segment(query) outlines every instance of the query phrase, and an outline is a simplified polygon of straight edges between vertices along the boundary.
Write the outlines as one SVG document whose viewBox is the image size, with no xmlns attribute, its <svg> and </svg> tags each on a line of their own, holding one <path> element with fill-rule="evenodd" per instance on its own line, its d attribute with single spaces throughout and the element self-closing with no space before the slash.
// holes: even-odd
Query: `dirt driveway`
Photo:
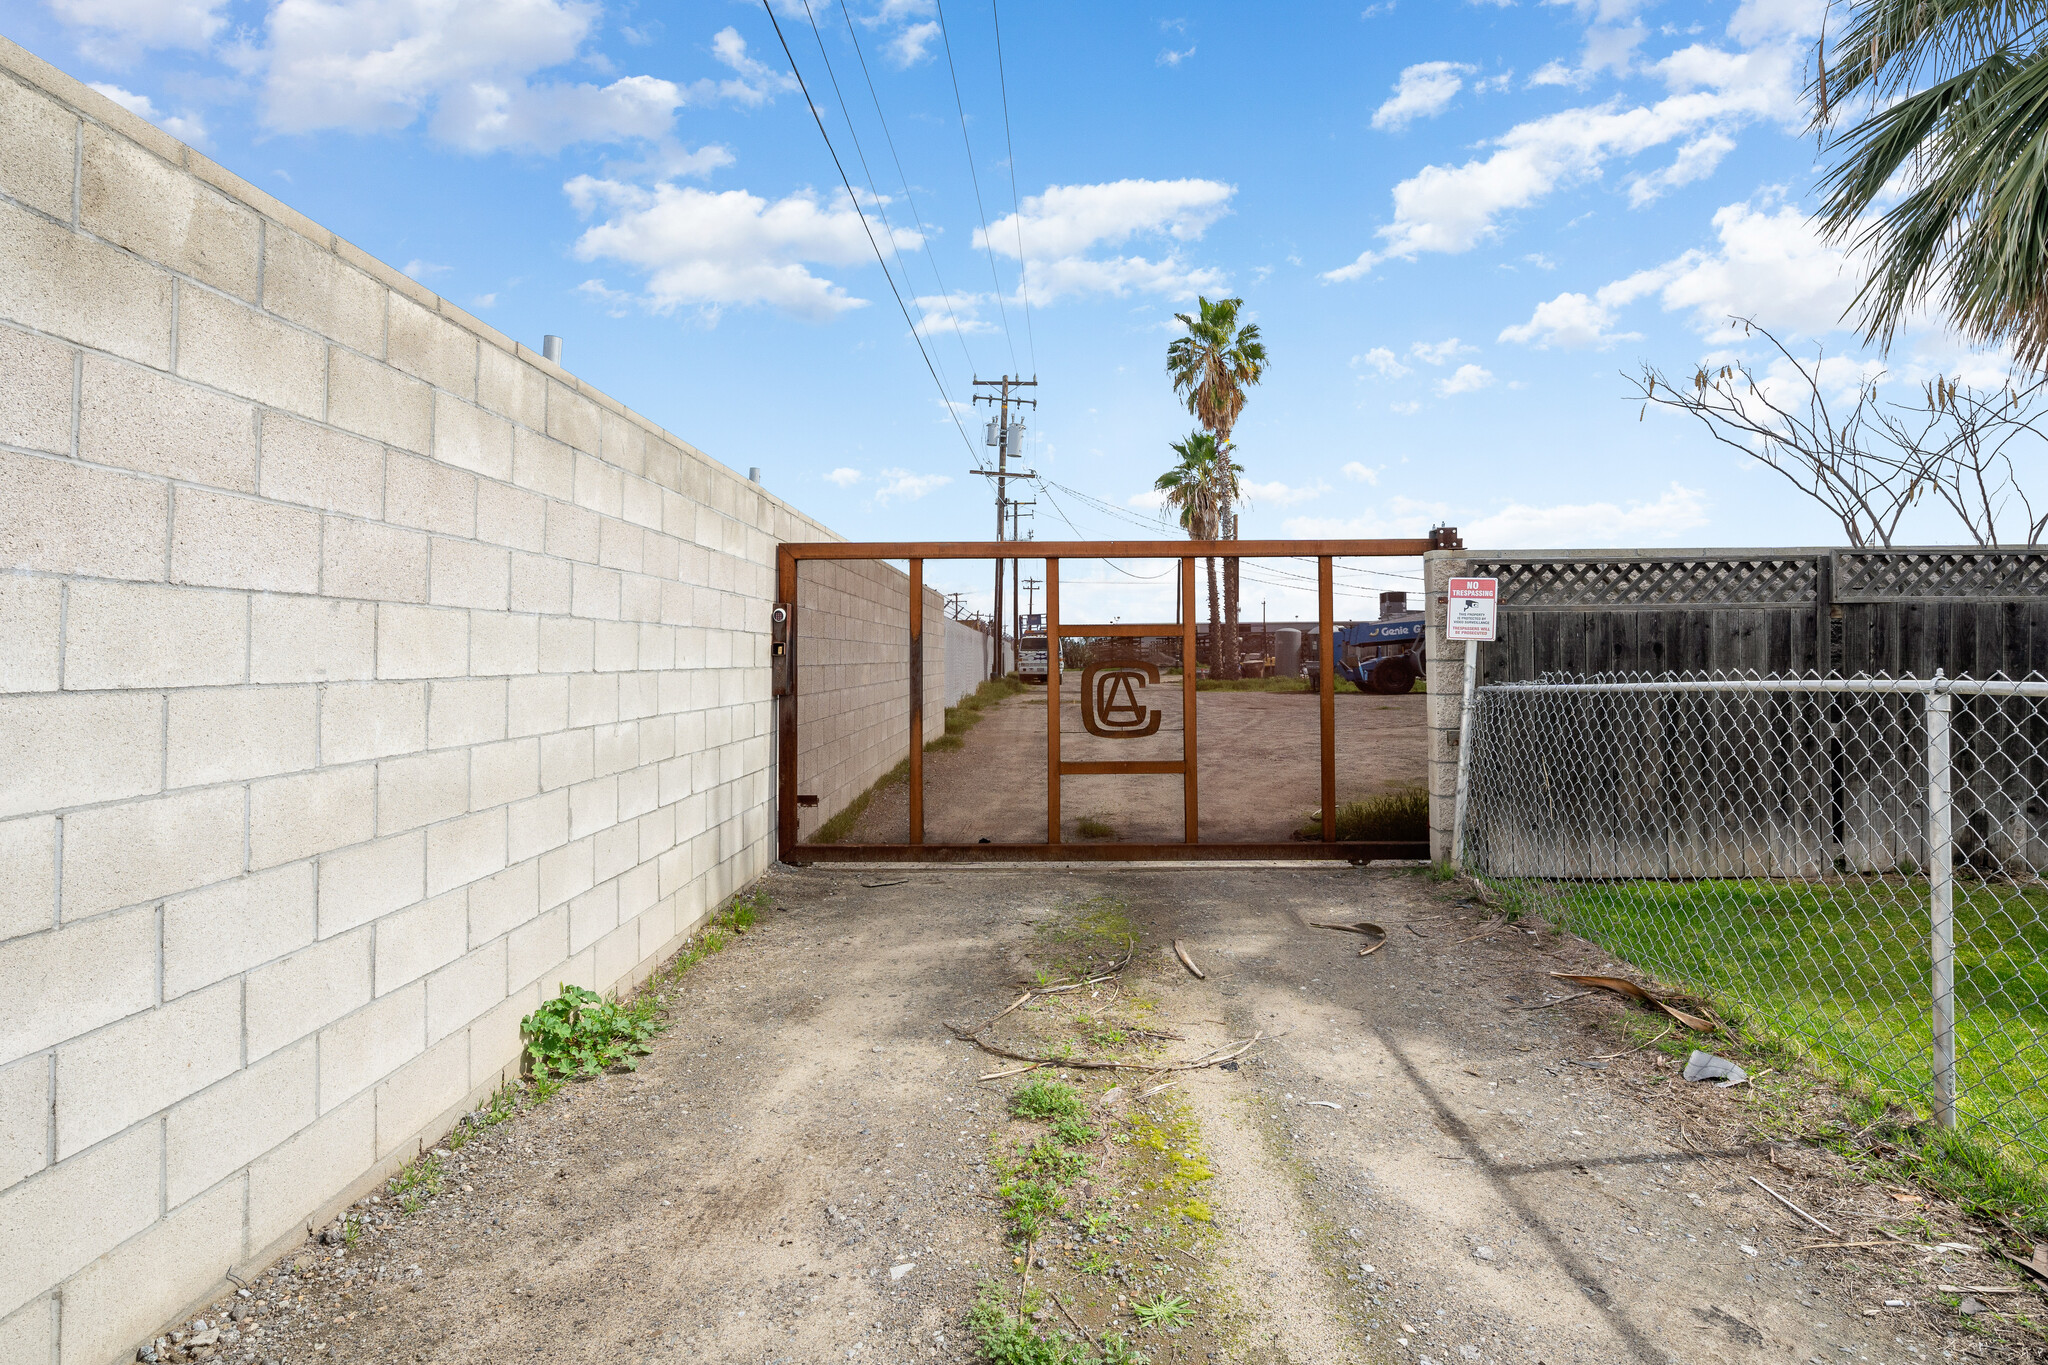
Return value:
<svg viewBox="0 0 2048 1365">
<path fill-rule="evenodd" d="M 1286 841 L 1320 803 L 1319 697 L 1308 694 L 1205 692 L 1197 695 L 1197 741 L 1201 830 L 1203 840 L 1234 842 Z M 1036 689 L 991 708 L 957 751 L 927 754 L 925 772 L 926 839 L 933 843 L 1042 842 L 1046 832 L 1045 697 Z M 1425 695 L 1366 696 L 1346 687 L 1336 694 L 1338 792 L 1340 803 L 1426 781 Z M 1063 840 L 1082 841 L 1081 820 L 1099 821 L 1117 841 L 1180 842 L 1184 836 L 1182 779 L 1178 776 L 1067 776 L 1062 783 Z M 1140 740 L 1093 737 L 1080 727 L 1079 678 L 1070 678 L 1063 689 L 1062 758 L 1068 761 L 1180 759 L 1181 696 L 1175 686 L 1147 689 L 1146 702 L 1163 713 L 1160 732 Z M 845 843 L 907 843 L 907 790 L 899 784 L 879 792 Z"/>
<path fill-rule="evenodd" d="M 1420 871 L 1211 866 L 1198 869 L 785 869 L 765 883 L 773 908 L 745 938 L 668 986 L 675 1023 L 639 1072 L 576 1085 L 449 1151 L 441 1192 L 412 1214 L 365 1202 L 358 1241 L 314 1242 L 250 1286 L 222 1356 L 255 1361 L 901 1362 L 978 1359 L 964 1320 L 981 1286 L 1045 1333 L 1119 1334 L 1158 1362 L 1876 1362 L 2025 1358 L 2019 1349 L 1967 1331 L 1934 1284 L 1995 1285 L 2010 1279 L 1980 1255 L 1921 1247 L 1899 1269 L 1814 1243 L 1878 1238 L 1860 1230 L 1898 1208 L 1802 1148 L 1755 1146 L 1760 1092 L 1685 1085 L 1657 1055 L 1615 1041 L 1623 1006 L 1602 996 L 1565 1002 L 1547 972 L 1608 965 L 1583 942 L 1495 924 Z M 1098 960 L 1127 934 L 1136 951 L 1119 979 L 1017 1008 L 986 1034 L 1012 1050 L 1159 1062 L 1260 1035 L 1238 1063 L 1166 1076 L 1066 1070 L 1087 1105 L 1083 1161 L 1026 1254 L 1005 1239 L 999 1182 L 1046 1126 L 1008 1116 L 1009 1095 L 1036 1076 L 976 1079 L 1013 1066 L 958 1040 L 945 1023 L 978 1024 L 1018 998 L 1017 984 Z M 1361 959 L 1359 937 L 1306 926 L 1363 917 L 1389 927 L 1387 946 Z M 1823 1238 L 1767 1196 L 1761 1179 L 1850 1235 Z M 1209 976 L 1196 981 L 1172 954 L 1176 938 Z M 1996 1301 L 2039 1318 L 2042 1301 L 2029 1293 Z M 1185 1300 L 1154 1327 L 1136 1309 Z M 1928 1205 L 1940 1235 L 1961 1222 Z"/>
</svg>

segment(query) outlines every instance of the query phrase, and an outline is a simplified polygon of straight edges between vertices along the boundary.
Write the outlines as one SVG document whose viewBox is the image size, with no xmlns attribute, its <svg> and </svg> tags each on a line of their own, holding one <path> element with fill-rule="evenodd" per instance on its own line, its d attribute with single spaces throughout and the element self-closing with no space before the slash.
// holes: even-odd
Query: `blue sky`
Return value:
<svg viewBox="0 0 2048 1365">
<path fill-rule="evenodd" d="M 1798 94 L 1821 9 L 1813 0 L 1310 4 L 1019 4 L 1001 11 L 1003 115 L 991 5 L 927 0 L 776 1 L 781 25 L 944 384 L 934 385 L 758 3 L 652 5 L 538 0 L 0 0 L 6 36 L 135 108 L 300 210 L 528 343 L 562 333 L 569 368 L 854 538 L 985 538 L 993 522 L 976 414 L 954 413 L 974 375 L 1037 374 L 1028 459 L 1049 478 L 1121 513 L 1055 489 L 1036 506 L 1038 537 L 1130 535 L 1186 418 L 1162 373 L 1173 317 L 1200 292 L 1241 294 L 1273 357 L 1236 434 L 1250 489 L 1245 535 L 1420 535 L 1440 521 L 1489 546 L 1832 544 L 1841 531 L 1771 474 L 1667 414 L 1641 420 L 1621 372 L 1764 354 L 1725 325 L 1737 313 L 1844 356 L 1845 374 L 1872 362 L 1837 325 L 1856 274 L 1806 223 L 1817 169 Z M 1993 364 L 1922 328 L 1888 358 L 1901 379 Z"/>
</svg>

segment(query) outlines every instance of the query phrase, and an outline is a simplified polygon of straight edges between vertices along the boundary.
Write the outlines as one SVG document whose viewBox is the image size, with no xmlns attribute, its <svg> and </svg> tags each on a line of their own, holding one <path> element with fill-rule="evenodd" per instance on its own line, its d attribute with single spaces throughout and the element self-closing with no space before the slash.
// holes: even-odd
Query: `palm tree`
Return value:
<svg viewBox="0 0 2048 1365">
<path fill-rule="evenodd" d="M 2011 4 L 1981 0 L 1860 0 L 1848 31 L 1826 48 L 1814 83 L 1816 128 L 1828 128 L 1846 107 L 1875 110 L 1832 139 L 1820 219 L 1829 236 L 1867 250 L 1872 270 L 1853 304 L 1869 339 L 1888 346 L 1901 323 L 1931 300 L 1956 329 L 1975 342 L 2011 341 L 2021 364 L 2039 368 L 2048 357 L 2048 145 L 2048 103 L 2040 98 L 2048 72 L 2048 52 L 2040 37 L 2048 9 L 2040 0 Z M 1907 190 L 1895 205 L 1867 220 L 1897 175 Z"/>
<path fill-rule="evenodd" d="M 1182 441 L 1169 444 L 1181 462 L 1156 478 L 1154 488 L 1165 495 L 1164 506 L 1177 512 L 1179 522 L 1192 540 L 1217 540 L 1222 509 L 1236 492 L 1238 467 L 1218 458 L 1216 437 L 1198 430 Z M 1217 663 L 1214 646 L 1220 639 L 1216 560 L 1210 556 L 1206 561 L 1213 673 Z M 1194 660 L 1186 660 L 1183 666 L 1193 668 Z"/>
<path fill-rule="evenodd" d="M 1238 314 L 1243 301 L 1236 297 L 1213 302 L 1198 296 L 1197 314 L 1175 314 L 1187 333 L 1168 344 L 1167 367 L 1176 393 L 1215 441 L 1219 452 L 1231 451 L 1230 435 L 1242 411 L 1248 387 L 1261 381 L 1268 358 L 1256 324 L 1238 324 Z M 1211 652 L 1221 677 L 1238 677 L 1238 564 L 1235 558 L 1226 561 L 1224 580 L 1224 632 L 1221 652 Z M 1231 511 L 1236 491 L 1233 476 L 1222 494 L 1218 511 L 1216 539 L 1235 538 Z"/>
</svg>

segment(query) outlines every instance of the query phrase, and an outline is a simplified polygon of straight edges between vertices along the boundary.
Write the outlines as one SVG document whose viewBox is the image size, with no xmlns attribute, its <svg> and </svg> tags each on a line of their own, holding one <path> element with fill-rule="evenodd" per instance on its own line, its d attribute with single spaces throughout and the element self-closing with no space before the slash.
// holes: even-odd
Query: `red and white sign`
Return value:
<svg viewBox="0 0 2048 1365">
<path fill-rule="evenodd" d="M 1448 640 L 1492 642 L 1497 638 L 1497 578 L 1457 578 L 1449 579 L 1445 634 Z"/>
</svg>

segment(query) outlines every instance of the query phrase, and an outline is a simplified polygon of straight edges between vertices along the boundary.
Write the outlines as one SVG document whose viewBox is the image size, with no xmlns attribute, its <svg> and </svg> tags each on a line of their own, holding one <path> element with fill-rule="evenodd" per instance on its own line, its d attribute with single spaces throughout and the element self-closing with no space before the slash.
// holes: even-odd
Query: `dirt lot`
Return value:
<svg viewBox="0 0 2048 1365">
<path fill-rule="evenodd" d="M 1306 694 L 1198 693 L 1197 736 L 1200 813 L 1204 840 L 1251 842 L 1287 840 L 1320 801 L 1319 697 Z M 1045 697 L 1037 689 L 997 705 L 966 735 L 963 749 L 926 755 L 926 840 L 933 843 L 1041 842 L 1046 838 Z M 1425 695 L 1366 696 L 1346 688 L 1336 695 L 1339 801 L 1424 783 L 1426 767 Z M 1062 784 L 1063 840 L 1080 841 L 1083 818 L 1101 822 L 1116 840 L 1178 842 L 1184 837 L 1182 781 L 1177 775 L 1066 777 Z M 1177 686 L 1147 689 L 1146 701 L 1164 715 L 1159 733 L 1142 739 L 1116 740 L 1091 736 L 1080 726 L 1078 678 L 1063 686 L 1062 757 L 1069 761 L 1178 759 L 1182 755 L 1180 696 Z M 907 841 L 907 792 L 901 785 L 879 792 L 846 843 L 902 843 Z"/>
<path fill-rule="evenodd" d="M 974 1360 L 963 1318 L 980 1287 L 1037 1315 L 1036 1329 L 1120 1333 L 1156 1361 L 1321 1362 L 1907 1361 L 2036 1359 L 1999 1319 L 1961 1317 L 1938 1285 L 2018 1287 L 1964 1220 L 1933 1201 L 1904 1205 L 1807 1145 L 1758 1142 L 1781 1119 L 1768 1085 L 1727 1091 L 1676 1081 L 1667 1061 L 1616 1040 L 1642 1017 L 1605 995 L 1563 1002 L 1547 972 L 1609 965 L 1589 944 L 1496 924 L 1422 873 L 1375 868 L 781 870 L 765 884 L 773 909 L 735 945 L 664 986 L 675 1023 L 639 1072 L 575 1085 L 444 1151 L 441 1191 L 407 1214 L 389 1192 L 357 1206 L 358 1238 L 335 1226 L 201 1319 L 213 1345 L 158 1357 L 293 1362 Z M 1004 1238 L 999 1168 L 1045 1128 L 1007 1116 L 1011 1066 L 958 1040 L 945 1023 L 979 1023 L 1018 998 L 1017 984 L 1103 960 L 1128 935 L 1135 953 L 1120 978 L 1015 1009 L 985 1035 L 1007 1049 L 1159 1064 L 1260 1035 L 1231 1070 L 1064 1072 L 1088 1101 L 1087 1163 L 1027 1253 Z M 1307 925 L 1364 915 L 1392 930 L 1385 948 L 1361 959 L 1360 938 Z M 1142 1326 L 1133 1309 L 1165 1292 L 1188 1299 L 1177 1325 Z M 1755 1175 L 1839 1232 L 1821 1236 L 1757 1188 Z M 2043 1302 L 2031 1292 L 1982 1297 L 2039 1321 Z M 1197 981 L 1172 956 L 1178 938 L 1209 976 Z"/>
</svg>

